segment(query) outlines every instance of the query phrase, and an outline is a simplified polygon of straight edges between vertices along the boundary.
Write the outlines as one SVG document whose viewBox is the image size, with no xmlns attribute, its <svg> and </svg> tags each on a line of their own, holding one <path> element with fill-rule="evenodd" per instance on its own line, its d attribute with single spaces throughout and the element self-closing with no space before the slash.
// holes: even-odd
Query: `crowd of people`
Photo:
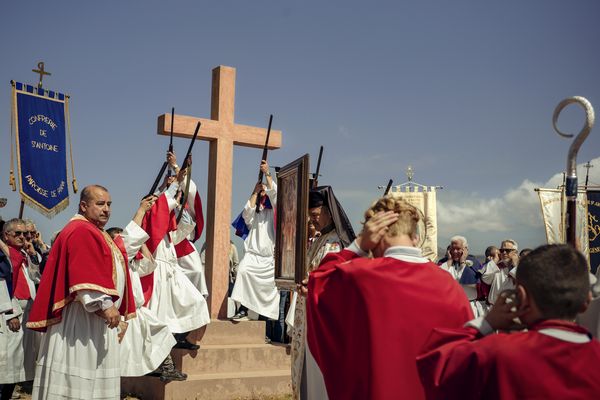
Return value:
<svg viewBox="0 0 600 400">
<path fill-rule="evenodd" d="M 545 245 L 532 250 L 524 249 L 519 253 L 517 242 L 511 239 L 503 240 L 499 248 L 489 247 L 483 264 L 469 254 L 467 240 L 461 236 L 452 237 L 445 257 L 436 264 L 424 258 L 418 246 L 418 224 L 422 214 L 402 199 L 387 196 L 378 200 L 366 211 L 362 231 L 352 243 L 341 251 L 328 253 L 309 277 L 306 295 L 307 348 L 314 363 L 306 362 L 307 385 L 299 387 L 296 397 L 303 399 L 534 399 L 593 399 L 600 393 L 600 372 L 596 367 L 600 361 L 600 343 L 583 327 L 576 323 L 577 315 L 585 312 L 592 300 L 592 282 L 587 261 L 579 251 L 568 245 Z"/>
<path fill-rule="evenodd" d="M 229 292 L 234 322 L 255 318 L 268 321 L 267 340 L 290 341 L 292 393 L 295 399 L 515 399 L 519 398 L 590 399 L 600 394 L 600 343 L 574 319 L 591 303 L 591 280 L 584 256 L 568 245 L 550 245 L 520 250 L 516 240 L 508 239 L 485 250 L 485 261 L 472 256 L 465 236 L 452 236 L 445 256 L 436 263 L 424 258 L 418 245 L 422 213 L 394 194 L 377 199 L 366 211 L 358 237 L 331 186 L 318 186 L 308 193 L 308 246 L 306 250 L 306 279 L 292 292 L 277 289 L 274 277 L 276 230 L 277 185 L 265 160 L 259 166 L 267 181 L 256 183 L 240 215 L 232 223 L 237 235 L 245 239 L 242 260 L 231 242 Z M 204 225 L 200 199 L 193 180 L 184 184 L 188 171 L 178 168 L 174 153 L 166 154 L 170 172 L 157 192 L 143 199 L 128 225 L 108 228 L 112 202 L 108 189 L 94 184 L 82 189 L 78 213 L 47 245 L 31 221 L 14 218 L 3 224 L 0 245 L 0 367 L 1 400 L 11 398 L 16 383 L 31 381 L 33 399 L 76 398 L 119 398 L 121 377 L 151 375 L 163 381 L 187 379 L 169 356 L 173 347 L 196 352 L 200 345 L 187 339 L 189 333 L 211 322 L 206 301 L 209 294 L 204 271 L 204 250 L 195 247 Z"/>
<path fill-rule="evenodd" d="M 109 191 L 101 185 L 88 185 L 81 192 L 78 212 L 47 246 L 32 222 L 14 218 L 3 223 L 0 257 L 0 373 L 1 399 L 11 399 L 16 383 L 32 381 L 32 398 L 37 399 L 70 398 L 120 398 L 120 377 L 154 375 L 163 381 L 184 380 L 188 377 L 176 368 L 170 356 L 173 347 L 194 351 L 199 349 L 198 344 L 186 340 L 188 333 L 210 323 L 210 318 L 206 301 L 208 293 L 200 255 L 193 243 L 199 238 L 203 228 L 202 206 L 193 181 L 183 184 L 188 172 L 178 167 L 174 153 L 167 153 L 170 172 L 156 193 L 143 199 L 130 222 L 124 227 L 107 227 L 111 212 L 112 201 Z"/>
</svg>

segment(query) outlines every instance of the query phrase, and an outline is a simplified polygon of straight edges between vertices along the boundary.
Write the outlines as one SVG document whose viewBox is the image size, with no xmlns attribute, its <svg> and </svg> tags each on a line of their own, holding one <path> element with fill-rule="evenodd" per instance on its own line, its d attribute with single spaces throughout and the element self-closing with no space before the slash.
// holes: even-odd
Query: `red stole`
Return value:
<svg viewBox="0 0 600 400">
<path fill-rule="evenodd" d="M 176 253 L 178 259 L 186 256 L 194 252 L 195 248 L 191 242 L 186 238 L 187 239 L 184 239 L 179 243 L 175 245 L 175 249 Z"/>
<path fill-rule="evenodd" d="M 202 233 L 204 225 L 204 220 L 201 199 L 196 189 L 193 193 L 188 194 L 194 196 L 193 204 L 193 208 L 189 210 L 194 218 L 196 226 L 195 227 L 193 242 L 197 241 L 200 237 Z"/>
<path fill-rule="evenodd" d="M 145 215 L 142 222 L 142 229 L 150 236 L 146 243 L 150 253 L 154 255 L 157 248 L 160 243 L 169 232 L 176 229 L 176 224 L 175 217 L 169 208 L 168 200 L 163 192 L 159 197 L 150 210 Z M 140 278 L 145 300 L 143 305 L 147 305 L 152 294 L 154 282 L 154 271 L 150 274 Z M 140 251 L 135 259 L 142 259 Z"/>
<path fill-rule="evenodd" d="M 8 244 L 11 264 L 13 269 L 13 297 L 14 297 L 20 300 L 29 300 L 31 297 L 30 289 L 26 279 L 23 264 L 27 262 L 27 258 L 20 250 Z"/>
<path fill-rule="evenodd" d="M 63 308 L 76 298 L 77 290 L 93 290 L 110 295 L 114 301 L 120 298 L 116 288 L 117 280 L 117 267 L 124 267 L 125 287 L 119 311 L 126 320 L 135 317 L 135 305 L 129 272 L 126 262 L 127 259 L 112 240 L 110 236 L 78 214 L 62 230 L 51 249 L 32 309 L 27 324 L 28 328 L 44 332 L 48 326 L 61 322 Z M 122 266 L 115 265 L 113 253 L 121 258 Z"/>
</svg>

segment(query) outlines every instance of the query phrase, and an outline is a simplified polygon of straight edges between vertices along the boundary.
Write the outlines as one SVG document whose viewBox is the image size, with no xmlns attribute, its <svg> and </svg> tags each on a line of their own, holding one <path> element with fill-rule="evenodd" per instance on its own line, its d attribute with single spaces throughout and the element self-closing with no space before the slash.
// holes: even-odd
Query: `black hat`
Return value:
<svg viewBox="0 0 600 400">
<path fill-rule="evenodd" d="M 331 187 L 329 186 L 320 186 L 309 192 L 309 209 L 323 205 L 327 206 L 332 218 L 334 227 L 343 246 L 346 247 L 356 238 L 351 224 L 343 208 L 335 196 Z"/>
<path fill-rule="evenodd" d="M 309 209 L 322 206 L 322 205 L 326 204 L 326 200 L 325 196 L 320 192 L 322 191 L 315 190 L 311 190 L 309 194 L 308 207 Z"/>
</svg>

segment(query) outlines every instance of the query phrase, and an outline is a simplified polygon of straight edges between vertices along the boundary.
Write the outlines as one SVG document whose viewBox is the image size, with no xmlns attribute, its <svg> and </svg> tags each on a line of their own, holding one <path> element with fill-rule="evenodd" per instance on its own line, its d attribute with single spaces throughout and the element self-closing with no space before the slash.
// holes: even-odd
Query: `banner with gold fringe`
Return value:
<svg viewBox="0 0 600 400">
<path fill-rule="evenodd" d="M 424 223 L 422 227 L 419 227 L 420 242 L 418 247 L 421 248 L 423 257 L 427 258 L 433 262 L 438 262 L 437 239 L 437 213 L 436 186 L 413 185 L 405 186 L 400 185 L 395 187 L 391 188 L 390 195 L 396 198 L 401 198 L 419 210 L 422 214 L 424 218 Z"/>
<path fill-rule="evenodd" d="M 558 189 L 536 188 L 540 201 L 547 242 L 549 244 L 562 243 L 566 243 L 565 214 L 566 216 L 566 204 L 564 192 L 562 188 Z M 588 238 L 588 199 L 585 191 L 578 190 L 577 199 L 577 210 L 576 229 L 577 247 L 590 261 L 590 242 Z"/>
<path fill-rule="evenodd" d="M 69 203 L 66 150 L 67 134 L 70 140 L 68 106 L 69 97 L 61 93 L 42 89 L 34 86 L 12 81 L 12 103 L 11 134 L 14 133 L 17 159 L 17 174 L 19 182 L 19 190 L 22 200 L 31 207 L 48 217 L 51 218 L 67 207 Z M 13 148 L 11 143 L 11 184 L 16 191 L 13 167 Z M 73 160 L 71 151 L 71 164 L 73 175 L 74 192 L 77 191 L 73 168 Z"/>
</svg>

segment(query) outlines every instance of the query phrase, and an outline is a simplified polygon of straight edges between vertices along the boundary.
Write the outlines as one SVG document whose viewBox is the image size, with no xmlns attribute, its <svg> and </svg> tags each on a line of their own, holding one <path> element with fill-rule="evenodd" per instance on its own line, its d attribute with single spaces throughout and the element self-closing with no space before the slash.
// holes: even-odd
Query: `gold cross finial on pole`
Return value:
<svg viewBox="0 0 600 400">
<path fill-rule="evenodd" d="M 593 166 L 589 160 L 584 166 L 587 170 L 586 175 L 585 186 L 586 190 L 588 185 L 589 179 L 589 171 Z"/>
<path fill-rule="evenodd" d="M 51 73 L 45 71 L 44 68 L 44 62 L 38 62 L 38 66 L 37 64 L 38 69 L 33 69 L 32 72 L 38 73 L 40 76 L 38 86 L 39 89 L 43 88 L 42 87 L 42 80 L 44 75 L 51 75 Z"/>
<path fill-rule="evenodd" d="M 409 165 L 406 171 L 406 175 L 408 179 L 409 182 L 411 182 L 414 176 L 414 172 L 412 167 L 413 166 Z"/>
</svg>

